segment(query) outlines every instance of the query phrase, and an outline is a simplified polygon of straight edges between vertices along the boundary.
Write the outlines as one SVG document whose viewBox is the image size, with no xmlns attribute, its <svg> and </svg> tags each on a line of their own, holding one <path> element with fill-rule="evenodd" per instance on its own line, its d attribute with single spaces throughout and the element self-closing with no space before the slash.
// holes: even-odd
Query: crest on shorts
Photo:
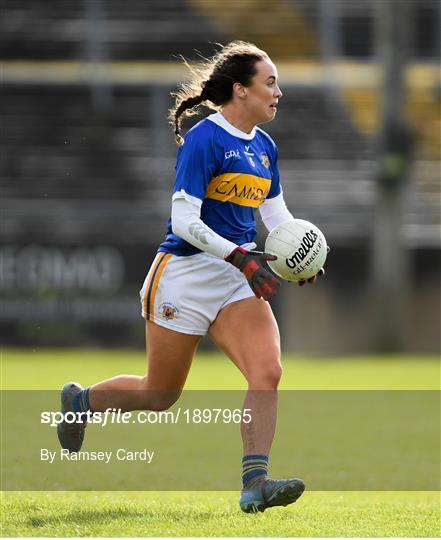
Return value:
<svg viewBox="0 0 441 540">
<path fill-rule="evenodd" d="M 266 154 L 262 153 L 261 155 L 260 153 L 260 158 L 263 165 L 267 168 L 271 167 L 270 166 L 270 162 L 268 156 Z"/>
<path fill-rule="evenodd" d="M 172 320 L 178 317 L 179 313 L 179 309 L 176 306 L 169 302 L 164 302 L 160 305 L 159 310 L 159 314 L 166 320 Z"/>
</svg>

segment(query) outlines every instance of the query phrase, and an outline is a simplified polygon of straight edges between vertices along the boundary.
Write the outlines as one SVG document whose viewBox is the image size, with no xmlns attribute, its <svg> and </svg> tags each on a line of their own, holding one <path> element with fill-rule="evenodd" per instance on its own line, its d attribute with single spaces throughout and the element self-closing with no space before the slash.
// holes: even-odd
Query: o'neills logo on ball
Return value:
<svg viewBox="0 0 441 540">
<path fill-rule="evenodd" d="M 294 253 L 291 257 L 286 259 L 286 265 L 290 268 L 294 269 L 300 263 L 304 260 L 312 248 L 318 236 L 312 229 L 306 233 L 301 242 L 300 246 Z"/>
</svg>

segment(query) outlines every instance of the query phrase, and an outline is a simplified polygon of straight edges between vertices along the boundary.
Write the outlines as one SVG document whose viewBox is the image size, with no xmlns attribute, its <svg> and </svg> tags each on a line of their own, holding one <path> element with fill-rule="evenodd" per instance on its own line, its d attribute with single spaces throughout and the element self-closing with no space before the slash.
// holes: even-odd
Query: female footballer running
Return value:
<svg viewBox="0 0 441 540">
<path fill-rule="evenodd" d="M 266 53 L 252 44 L 236 41 L 224 47 L 198 71 L 192 71 L 194 80 L 175 93 L 176 103 L 170 114 L 179 148 L 168 230 L 141 290 L 142 313 L 146 320 L 146 337 L 148 356 L 148 373 L 144 377 L 123 375 L 96 384 L 83 390 L 77 383 L 67 383 L 62 391 L 62 411 L 104 411 L 110 407 L 125 410 L 165 410 L 175 403 L 182 391 L 199 341 L 206 332 L 235 364 L 247 379 L 248 389 L 244 407 L 252 410 L 252 422 L 241 426 L 243 442 L 243 489 L 239 504 L 243 511 L 251 512 L 294 502 L 305 489 L 300 479 L 274 480 L 267 478 L 268 458 L 276 426 L 278 384 L 281 377 L 280 346 L 278 327 L 268 302 L 278 290 L 280 284 L 264 264 L 274 256 L 254 251 L 256 231 L 254 213 L 258 207 L 264 224 L 269 230 L 287 219 L 294 219 L 284 203 L 277 162 L 277 147 L 270 137 L 257 126 L 274 119 L 282 93 L 278 85 L 278 70 Z M 61 445 L 71 451 L 79 451 L 83 440 L 85 423 L 69 424 L 64 422 L 59 425 L 58 434 Z M 217 111 L 195 125 L 183 138 L 180 133 L 181 118 L 193 113 L 201 103 Z"/>
</svg>

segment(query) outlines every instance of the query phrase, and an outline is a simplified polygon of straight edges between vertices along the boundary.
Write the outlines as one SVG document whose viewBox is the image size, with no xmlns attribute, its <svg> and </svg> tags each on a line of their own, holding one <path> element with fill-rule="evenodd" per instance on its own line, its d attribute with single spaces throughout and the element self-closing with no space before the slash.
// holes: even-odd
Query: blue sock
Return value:
<svg viewBox="0 0 441 540">
<path fill-rule="evenodd" d="M 242 462 L 243 471 L 242 475 L 243 487 L 245 487 L 252 480 L 260 476 L 266 476 L 268 471 L 268 456 L 264 455 L 248 455 L 243 457 Z"/>
<path fill-rule="evenodd" d="M 77 413 L 86 412 L 91 410 L 89 399 L 90 388 L 89 387 L 74 395 L 72 402 L 72 407 L 74 412 Z"/>
</svg>

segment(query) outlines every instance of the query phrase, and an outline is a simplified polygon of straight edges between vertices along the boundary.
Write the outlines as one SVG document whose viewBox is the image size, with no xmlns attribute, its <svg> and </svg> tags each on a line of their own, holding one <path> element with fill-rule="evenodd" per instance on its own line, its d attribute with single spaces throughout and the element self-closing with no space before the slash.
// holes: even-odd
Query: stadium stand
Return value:
<svg viewBox="0 0 441 540">
<path fill-rule="evenodd" d="M 0 49 L 2 59 L 74 59 L 87 55 L 87 42 L 93 32 L 97 32 L 108 60 L 170 60 L 178 53 L 193 57 L 195 48 L 203 54 L 210 54 L 213 43 L 236 39 L 256 40 L 278 60 L 318 57 L 320 46 L 317 40 L 320 11 L 323 5 L 322 0 L 276 0 L 269 5 L 265 0 L 225 0 L 220 3 L 214 0 L 168 0 L 154 1 L 134 0 L 92 0 L 81 2 L 74 0 L 3 0 L 0 24 Z M 336 3 L 340 54 L 344 56 L 366 58 L 375 52 L 373 44 L 374 32 L 373 14 L 381 0 L 359 2 L 340 0 Z M 412 28 L 411 41 L 412 57 L 431 58 L 439 56 L 439 3 L 435 0 L 419 0 L 411 5 Z M 90 21 L 99 17 L 99 26 L 93 30 Z"/>
<path fill-rule="evenodd" d="M 325 0 L 287 0 L 234 2 L 235 16 L 227 11 L 233 0 L 219 2 L 212 0 L 87 0 L 3 0 L 0 27 L 2 82 L 0 86 L 1 143 L 0 178 L 3 200 L 0 252 L 9 261 L 5 279 L 0 281 L 3 309 L 0 322 L 9 342 L 78 342 L 73 329 L 71 338 L 52 327 L 54 321 L 86 321 L 91 343 L 97 338 L 97 328 L 89 322 L 116 321 L 115 343 L 138 317 L 136 290 L 167 226 L 176 147 L 165 117 L 171 102 L 170 94 L 186 71 L 177 61 L 179 52 L 191 60 L 213 53 L 213 43 L 239 39 L 255 40 L 273 56 L 279 66 L 284 95 L 276 121 L 264 127 L 278 142 L 285 197 L 296 217 L 310 219 L 324 230 L 333 250 L 330 273 L 321 292 L 324 310 L 335 301 L 344 305 L 358 297 L 346 295 L 347 254 L 350 250 L 358 265 L 351 275 L 351 284 L 363 306 L 362 291 L 369 278 L 371 240 L 377 197 L 377 145 L 380 75 L 374 61 L 374 13 L 381 0 L 361 2 L 338 0 L 333 16 L 333 66 L 327 64 L 322 22 Z M 440 135 L 439 8 L 437 0 L 420 0 L 412 3 L 411 61 L 405 75 L 409 89 L 406 109 L 413 136 L 413 160 L 405 190 L 402 235 L 406 245 L 419 252 L 418 279 L 427 285 L 427 298 L 432 298 L 439 260 L 441 199 L 439 176 Z M 86 265 L 93 284 L 105 267 L 110 278 L 106 294 L 90 286 L 76 291 L 70 284 L 73 275 L 81 283 Z M 51 320 L 46 337 L 40 337 L 36 321 Z M 275 301 L 276 310 L 291 309 L 291 297 Z M 295 346 L 307 335 L 299 323 Z M 421 313 L 436 322 L 421 301 Z M 108 344 L 109 332 L 104 327 L 101 337 Z M 354 338 L 354 343 L 364 335 L 364 327 Z M 430 342 L 438 344 L 438 328 Z M 197 121 L 196 117 L 185 124 L 185 130 Z"/>
<path fill-rule="evenodd" d="M 3 191 L 9 202 L 4 217 L 3 235 L 16 240 L 24 238 L 31 229 L 34 236 L 41 234 L 43 240 L 58 238 L 73 241 L 91 240 L 95 235 L 111 239 L 120 236 L 122 243 L 158 240 L 158 227 L 162 230 L 169 211 L 169 193 L 172 185 L 175 146 L 165 118 L 169 87 L 160 87 L 155 90 L 163 98 L 159 126 L 151 113 L 155 108 L 153 90 L 117 87 L 113 91 L 113 104 L 109 112 L 100 114 L 94 112 L 88 87 L 56 86 L 4 86 L 0 91 L 3 123 L 2 144 L 5 151 L 1 167 Z M 280 117 L 266 128 L 279 143 L 280 161 L 288 204 L 302 216 L 318 219 L 330 234 L 334 243 L 369 237 L 375 191 L 373 158 L 375 149 L 374 139 L 359 130 L 341 102 L 331 100 L 320 87 L 286 87 Z M 435 241 L 439 209 L 435 196 L 440 193 L 433 174 L 436 156 L 426 156 L 426 160 L 417 162 L 418 182 L 409 195 L 406 219 L 409 226 L 428 227 L 426 242 Z M 114 222 L 122 224 L 116 232 L 113 226 Z"/>
<path fill-rule="evenodd" d="M 87 41 L 92 31 L 87 5 L 97 9 L 101 17 L 99 26 L 100 38 L 106 50 L 106 57 L 110 60 L 170 60 L 172 55 L 181 54 L 192 56 L 195 49 L 207 54 L 213 50 L 209 42 L 225 41 L 225 36 L 217 31 L 214 25 L 187 7 L 187 3 L 179 0 L 144 1 L 140 0 L 126 0 L 122 2 L 115 0 L 84 2 L 73 0 L 5 0 L 2 5 L 3 16 L 0 21 L 0 47 L 3 59 L 73 59 L 87 55 Z"/>
</svg>

